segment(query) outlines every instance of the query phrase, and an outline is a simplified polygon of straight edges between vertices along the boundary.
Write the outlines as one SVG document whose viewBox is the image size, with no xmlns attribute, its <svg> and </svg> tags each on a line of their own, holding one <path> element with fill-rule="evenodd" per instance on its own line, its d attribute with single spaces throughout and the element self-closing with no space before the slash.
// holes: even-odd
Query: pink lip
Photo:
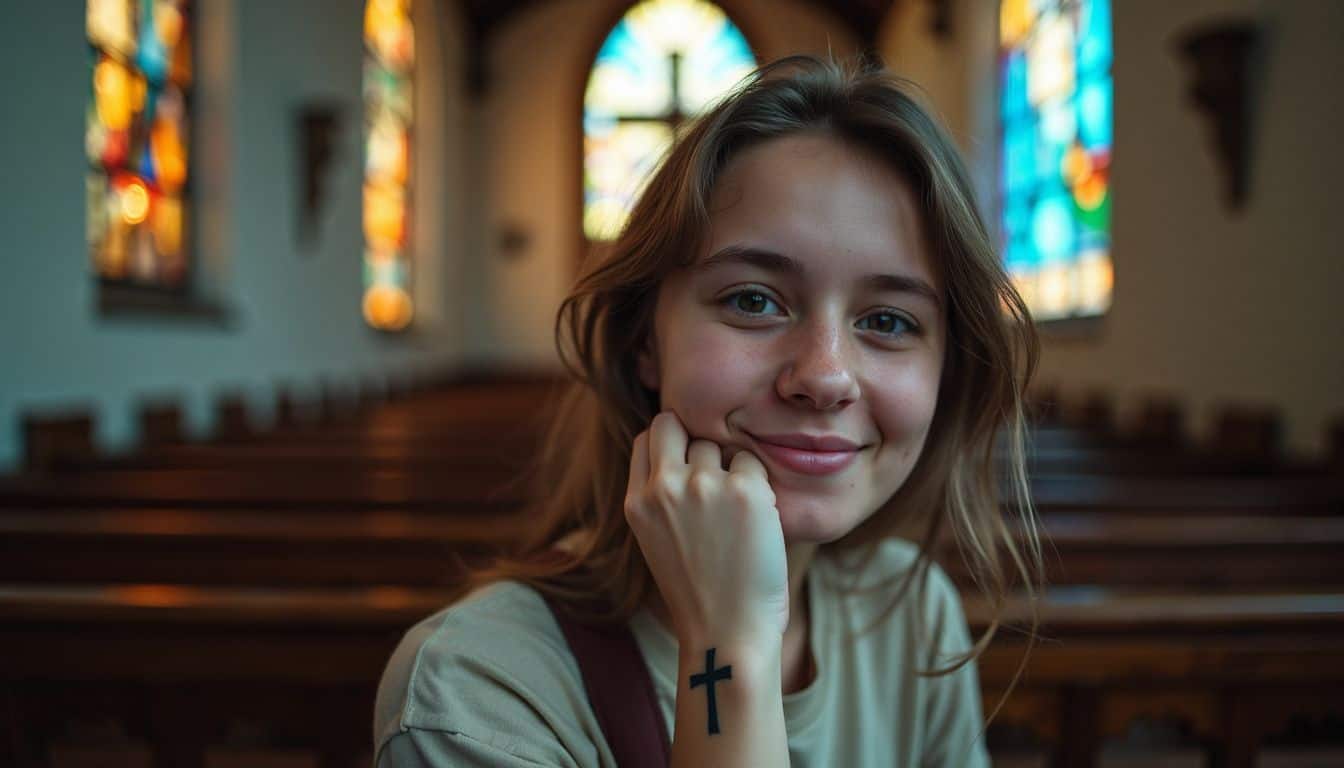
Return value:
<svg viewBox="0 0 1344 768">
<path fill-rule="evenodd" d="M 786 447 L 811 451 L 830 452 L 853 451 L 858 450 L 861 446 L 841 437 L 835 436 L 811 436 L 799 433 L 771 435 L 762 434 L 758 435 L 750 433 L 758 441 Z"/>
<path fill-rule="evenodd" d="M 802 435 L 791 435 L 757 436 L 751 435 L 765 456 L 784 468 L 801 474 L 822 476 L 837 473 L 849 466 L 857 458 L 859 446 L 842 438 L 827 437 L 815 438 Z M 781 444 L 785 440 L 795 445 Z"/>
</svg>

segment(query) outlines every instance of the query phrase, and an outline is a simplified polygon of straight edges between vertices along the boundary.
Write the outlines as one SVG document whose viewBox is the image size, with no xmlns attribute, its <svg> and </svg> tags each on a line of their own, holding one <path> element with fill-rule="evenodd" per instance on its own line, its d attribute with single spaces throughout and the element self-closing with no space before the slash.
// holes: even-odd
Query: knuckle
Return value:
<svg viewBox="0 0 1344 768">
<path fill-rule="evenodd" d="M 736 474 L 731 474 L 728 480 L 727 486 L 729 491 L 738 497 L 749 497 L 757 492 L 757 485 L 753 479 L 747 476 Z"/>
<path fill-rule="evenodd" d="M 683 484 L 680 478 L 671 473 L 665 472 L 660 472 L 649 482 L 649 492 L 655 505 L 663 509 L 675 507 L 681 502 Z"/>
<path fill-rule="evenodd" d="M 711 473 L 703 471 L 696 471 L 691 473 L 688 482 L 688 492 L 691 497 L 699 501 L 709 500 L 717 495 L 719 491 L 719 482 Z"/>
<path fill-rule="evenodd" d="M 735 503 L 745 506 L 752 506 L 766 499 L 772 500 L 769 491 L 763 491 L 757 482 L 749 478 L 735 478 L 730 481 L 729 491 Z"/>
<path fill-rule="evenodd" d="M 624 501 L 623 508 L 625 518 L 629 521 L 642 515 L 642 507 L 637 498 L 627 495 Z"/>
</svg>

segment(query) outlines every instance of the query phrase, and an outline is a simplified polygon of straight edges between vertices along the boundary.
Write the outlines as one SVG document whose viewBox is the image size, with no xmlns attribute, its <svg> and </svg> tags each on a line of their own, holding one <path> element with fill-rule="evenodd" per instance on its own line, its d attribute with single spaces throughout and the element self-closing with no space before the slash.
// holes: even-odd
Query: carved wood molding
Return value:
<svg viewBox="0 0 1344 768">
<path fill-rule="evenodd" d="M 1190 104 L 1211 121 L 1215 154 L 1224 178 L 1224 197 L 1227 207 L 1234 211 L 1243 207 L 1249 195 L 1250 141 L 1252 65 L 1260 37 L 1259 28 L 1250 20 L 1237 19 L 1216 22 L 1189 30 L 1180 36 L 1177 42 L 1178 51 L 1190 69 L 1192 80 L 1188 92 Z"/>
</svg>

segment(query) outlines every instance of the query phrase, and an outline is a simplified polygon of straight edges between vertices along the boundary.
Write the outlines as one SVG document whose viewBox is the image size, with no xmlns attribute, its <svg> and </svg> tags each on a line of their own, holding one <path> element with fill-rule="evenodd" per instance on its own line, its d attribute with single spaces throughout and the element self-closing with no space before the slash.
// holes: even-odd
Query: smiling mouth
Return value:
<svg viewBox="0 0 1344 768">
<path fill-rule="evenodd" d="M 824 476 L 839 473 L 854 462 L 863 448 L 859 445 L 840 450 L 817 450 L 780 444 L 747 433 L 761 453 L 767 460 L 778 467 L 795 473 L 813 476 Z M 794 440 L 790 442 L 804 442 Z"/>
</svg>

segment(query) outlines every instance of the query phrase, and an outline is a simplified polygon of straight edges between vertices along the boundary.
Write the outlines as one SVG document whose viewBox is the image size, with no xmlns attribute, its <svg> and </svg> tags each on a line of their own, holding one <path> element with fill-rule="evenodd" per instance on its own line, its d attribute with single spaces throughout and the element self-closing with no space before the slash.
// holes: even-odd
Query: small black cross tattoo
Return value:
<svg viewBox="0 0 1344 768">
<path fill-rule="evenodd" d="M 731 664 L 715 670 L 715 648 L 711 648 L 706 651 L 706 667 L 705 672 L 692 675 L 690 679 L 690 688 L 694 688 L 704 684 L 707 688 L 708 702 L 708 734 L 716 734 L 720 733 L 716 705 L 716 698 L 714 684 L 719 681 L 731 679 Z"/>
</svg>

